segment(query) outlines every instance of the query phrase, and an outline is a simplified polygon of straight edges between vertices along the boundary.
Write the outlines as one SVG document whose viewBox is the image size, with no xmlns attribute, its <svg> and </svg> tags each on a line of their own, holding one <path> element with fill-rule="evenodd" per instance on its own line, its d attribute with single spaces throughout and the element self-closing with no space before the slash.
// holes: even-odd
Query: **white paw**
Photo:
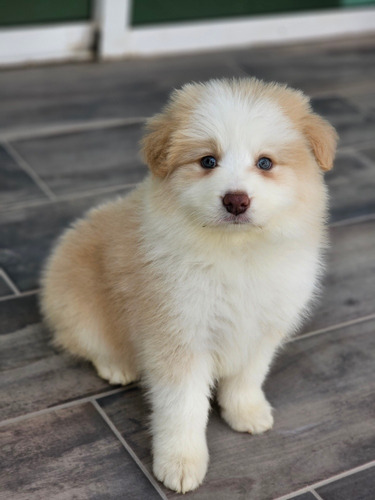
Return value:
<svg viewBox="0 0 375 500">
<path fill-rule="evenodd" d="M 260 399 L 262 400 L 245 405 L 240 405 L 235 409 L 232 408 L 228 409 L 223 409 L 222 416 L 227 423 L 235 430 L 241 432 L 248 432 L 252 434 L 260 434 L 272 428 L 274 420 L 272 414 L 272 408 L 266 399 Z"/>
<path fill-rule="evenodd" d="M 97 371 L 98 375 L 102 378 L 106 380 L 111 384 L 116 385 L 126 385 L 133 381 L 137 379 L 136 374 L 131 372 L 124 369 L 120 369 L 115 366 L 101 364 L 97 362 L 94 362 L 94 365 Z"/>
<path fill-rule="evenodd" d="M 206 474 L 208 463 L 208 452 L 207 452 L 187 457 L 174 455 L 173 457 L 166 457 L 162 456 L 154 458 L 153 469 L 155 477 L 170 489 L 180 493 L 184 493 L 196 489 L 202 482 Z"/>
</svg>

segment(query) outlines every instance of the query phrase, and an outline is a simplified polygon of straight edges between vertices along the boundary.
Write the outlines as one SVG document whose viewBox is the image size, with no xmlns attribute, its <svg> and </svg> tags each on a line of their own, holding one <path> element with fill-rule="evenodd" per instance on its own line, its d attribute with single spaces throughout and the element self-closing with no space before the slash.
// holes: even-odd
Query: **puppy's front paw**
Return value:
<svg viewBox="0 0 375 500">
<path fill-rule="evenodd" d="M 265 398 L 258 401 L 238 406 L 235 408 L 227 408 L 222 410 L 222 416 L 227 423 L 235 430 L 241 432 L 248 432 L 252 434 L 260 434 L 272 428 L 274 420 L 272 414 L 272 408 Z"/>
<path fill-rule="evenodd" d="M 208 463 L 208 453 L 206 449 L 205 451 L 198 454 L 186 456 L 182 455 L 164 456 L 155 456 L 154 460 L 153 469 L 154 474 L 159 481 L 163 482 L 165 486 L 172 490 L 183 493 L 196 489 L 202 482 L 206 474 Z"/>
</svg>

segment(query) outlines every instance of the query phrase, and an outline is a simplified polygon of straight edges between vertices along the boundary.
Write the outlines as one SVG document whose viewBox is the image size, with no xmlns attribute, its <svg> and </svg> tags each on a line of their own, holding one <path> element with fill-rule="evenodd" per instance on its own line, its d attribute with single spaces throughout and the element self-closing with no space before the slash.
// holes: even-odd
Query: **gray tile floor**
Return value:
<svg viewBox="0 0 375 500">
<path fill-rule="evenodd" d="M 232 432 L 220 418 L 214 402 L 208 429 L 211 460 L 204 486 L 186 497 L 215 500 L 228 499 L 373 500 L 375 488 L 375 299 L 375 38 L 364 37 L 355 39 L 134 61 L 76 64 L 0 71 L 0 372 L 0 499 L 120 499 L 177 498 L 151 477 L 150 437 L 147 428 L 148 408 L 137 385 L 113 388 L 97 377 L 89 363 L 75 361 L 55 350 L 50 344 L 50 334 L 41 323 L 37 301 L 39 273 L 44 260 L 60 231 L 88 208 L 104 200 L 124 194 L 147 173 L 136 150 L 144 118 L 158 111 L 172 88 L 190 80 L 203 80 L 213 77 L 250 75 L 289 83 L 310 93 L 315 110 L 328 118 L 339 130 L 340 142 L 335 168 L 327 177 L 331 195 L 331 243 L 322 297 L 309 321 L 276 361 L 265 389 L 275 409 L 275 428 L 265 435 L 252 437 Z"/>
</svg>

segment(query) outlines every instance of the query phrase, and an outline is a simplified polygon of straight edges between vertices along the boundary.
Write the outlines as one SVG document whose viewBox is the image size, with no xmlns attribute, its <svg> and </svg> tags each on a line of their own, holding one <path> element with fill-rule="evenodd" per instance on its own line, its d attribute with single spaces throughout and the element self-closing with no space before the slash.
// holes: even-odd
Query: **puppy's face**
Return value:
<svg viewBox="0 0 375 500">
<path fill-rule="evenodd" d="M 212 81 L 205 84 L 188 85 L 174 94 L 164 112 L 150 120 L 148 127 L 149 131 L 144 140 L 144 154 L 153 174 L 163 180 L 163 188 L 170 202 L 195 224 L 205 227 L 212 226 L 239 230 L 255 228 L 287 227 L 290 221 L 304 217 L 307 224 L 314 214 L 323 214 L 325 205 L 325 193 L 320 171 L 331 169 L 336 141 L 336 134 L 330 125 L 311 111 L 308 100 L 302 93 L 274 84 L 265 84 L 254 79 L 235 81 Z"/>
</svg>

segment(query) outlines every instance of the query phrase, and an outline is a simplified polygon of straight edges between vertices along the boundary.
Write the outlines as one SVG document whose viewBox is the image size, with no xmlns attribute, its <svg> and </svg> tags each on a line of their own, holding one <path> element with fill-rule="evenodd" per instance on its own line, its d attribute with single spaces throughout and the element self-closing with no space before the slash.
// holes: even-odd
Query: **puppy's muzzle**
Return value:
<svg viewBox="0 0 375 500">
<path fill-rule="evenodd" d="M 228 212 L 234 215 L 239 215 L 244 213 L 249 208 L 250 204 L 250 199 L 246 193 L 242 192 L 238 192 L 230 193 L 230 192 L 225 194 L 222 201 L 224 206 Z"/>
</svg>

